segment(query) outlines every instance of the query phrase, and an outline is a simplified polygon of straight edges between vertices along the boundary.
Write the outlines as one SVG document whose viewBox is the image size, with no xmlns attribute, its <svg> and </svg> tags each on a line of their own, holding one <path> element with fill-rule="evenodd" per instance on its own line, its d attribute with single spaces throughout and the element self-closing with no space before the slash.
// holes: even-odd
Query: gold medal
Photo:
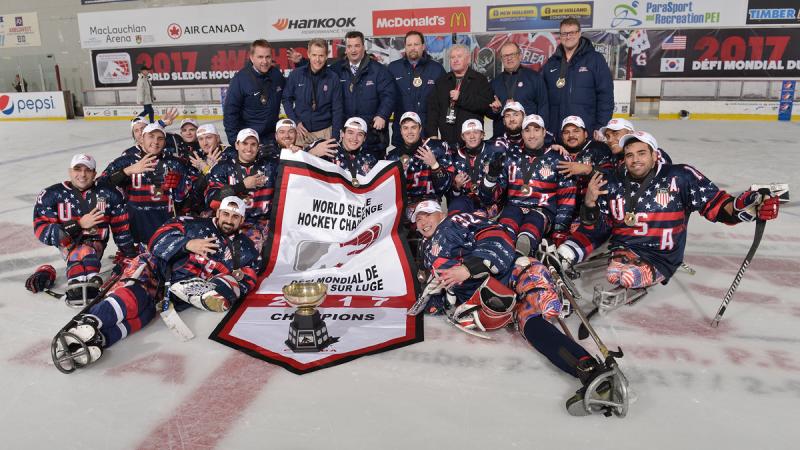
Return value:
<svg viewBox="0 0 800 450">
<path fill-rule="evenodd" d="M 233 277 L 238 281 L 240 281 L 243 279 L 244 275 L 242 271 L 238 269 L 237 269 L 232 272 Z"/>
<path fill-rule="evenodd" d="M 629 226 L 635 226 L 637 223 L 636 215 L 632 212 L 626 212 L 624 218 L 624 223 Z"/>
<path fill-rule="evenodd" d="M 556 82 L 556 87 L 559 88 L 559 89 L 564 87 L 566 83 L 565 78 L 559 78 Z"/>
<path fill-rule="evenodd" d="M 471 188 L 471 192 L 476 193 L 477 193 L 478 189 L 477 183 L 472 183 Z"/>
<path fill-rule="evenodd" d="M 163 191 L 160 187 L 156 187 L 153 191 L 153 197 L 160 197 L 163 195 Z"/>
<path fill-rule="evenodd" d="M 408 165 L 411 158 L 409 155 L 405 154 L 403 154 L 400 158 L 401 164 L 405 167 Z"/>
<path fill-rule="evenodd" d="M 530 196 L 531 192 L 532 194 L 532 190 L 531 186 L 527 185 L 526 185 L 522 187 L 522 194 L 525 196 Z"/>
<path fill-rule="evenodd" d="M 352 185 L 355 187 L 359 187 L 360 185 L 360 184 L 356 177 L 353 177 L 352 180 Z"/>
<path fill-rule="evenodd" d="M 423 82 L 421 77 L 418 76 L 414 78 L 412 83 L 414 87 L 419 87 L 421 86 Z"/>
</svg>

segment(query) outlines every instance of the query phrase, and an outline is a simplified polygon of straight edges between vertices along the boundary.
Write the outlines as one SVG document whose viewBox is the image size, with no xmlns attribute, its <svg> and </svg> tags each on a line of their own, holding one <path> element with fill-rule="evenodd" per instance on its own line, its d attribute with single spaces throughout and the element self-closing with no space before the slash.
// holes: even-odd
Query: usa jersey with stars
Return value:
<svg viewBox="0 0 800 450">
<path fill-rule="evenodd" d="M 221 200 L 228 196 L 237 196 L 243 199 L 247 207 L 246 212 L 246 221 L 251 222 L 269 220 L 274 193 L 277 166 L 276 161 L 260 158 L 249 164 L 239 163 L 238 158 L 231 162 L 217 164 L 210 173 L 208 179 L 208 185 L 205 196 L 208 207 L 217 209 Z M 262 173 L 266 177 L 265 184 L 261 187 L 249 189 L 244 186 L 244 178 Z"/>
<path fill-rule="evenodd" d="M 130 175 L 126 175 L 121 171 L 137 162 L 143 157 L 144 152 L 120 156 L 112 161 L 97 178 L 97 184 L 120 188 L 125 198 L 134 241 L 140 243 L 146 243 L 157 228 L 172 217 L 175 209 L 175 205 L 184 201 L 191 189 L 191 180 L 188 173 L 188 169 L 177 159 L 161 154 L 156 159 L 156 167 L 153 171 Z M 163 193 L 161 187 L 165 176 L 170 172 L 180 174 L 178 186 Z"/>
<path fill-rule="evenodd" d="M 213 218 L 202 218 L 180 217 L 169 221 L 155 232 L 149 244 L 149 251 L 158 261 L 158 265 L 163 275 L 169 275 L 170 280 L 174 282 L 192 278 L 210 279 L 215 276 L 233 274 L 235 270 L 241 271 L 241 280 L 238 280 L 241 298 L 256 286 L 257 274 L 256 267 L 259 255 L 251 240 L 240 232 L 228 237 L 218 229 Z M 187 251 L 185 247 L 189 240 L 211 238 L 216 238 L 219 249 L 208 257 L 203 257 Z"/>
<path fill-rule="evenodd" d="M 588 239 L 596 246 L 610 236 L 610 248 L 627 248 L 652 265 L 669 280 L 683 261 L 686 243 L 688 218 L 695 210 L 711 222 L 716 222 L 721 209 L 732 197 L 690 165 L 659 165 L 649 185 L 641 195 L 633 201 L 637 202 L 631 213 L 635 213 L 636 222 L 633 226 L 624 223 L 626 199 L 624 181 L 625 171 L 617 171 L 609 174 L 605 188 L 609 194 L 599 197 L 600 219 L 595 227 L 580 226 L 576 234 Z M 635 193 L 640 187 L 639 183 L 631 182 L 630 191 Z"/>
<path fill-rule="evenodd" d="M 431 237 L 424 242 L 424 264 L 426 269 L 439 271 L 461 264 L 465 258 L 472 257 L 489 262 L 489 267 L 495 268 L 493 275 L 505 282 L 513 269 L 514 251 L 512 232 L 497 222 L 467 213 L 462 213 L 447 217 L 438 225 Z"/>
<path fill-rule="evenodd" d="M 441 140 L 429 139 L 426 144 L 436 158 L 439 168 L 434 171 L 424 162 L 415 156 L 419 145 L 408 146 L 404 144 L 391 150 L 387 156 L 387 160 L 394 161 L 402 161 L 404 155 L 409 158 L 404 170 L 406 181 L 406 196 L 412 203 L 428 199 L 441 199 L 450 188 L 455 170 L 452 164 L 447 144 Z"/>
<path fill-rule="evenodd" d="M 479 148 L 470 153 L 463 145 L 452 153 L 452 160 L 456 175 L 462 172 L 469 176 L 469 180 L 461 187 L 457 189 L 453 183 L 446 197 L 450 201 L 456 197 L 467 195 L 471 197 L 478 203 L 482 203 L 479 196 L 479 188 L 487 169 L 496 149 L 484 142 Z"/>
<path fill-rule="evenodd" d="M 543 211 L 553 223 L 568 226 L 572 221 L 575 205 L 576 188 L 574 180 L 559 173 L 557 163 L 568 160 L 558 152 L 544 149 L 532 152 L 524 149 L 512 149 L 507 154 L 505 167 L 494 184 L 485 179 L 479 193 L 484 203 L 505 203 L 523 208 L 537 208 Z"/>
<path fill-rule="evenodd" d="M 590 139 L 577 153 L 571 154 L 570 159 L 573 161 L 590 165 L 596 170 L 607 171 L 616 167 L 616 158 L 611 151 L 610 147 L 604 143 Z M 586 191 L 588 184 L 589 176 L 578 176 L 576 179 L 576 200 L 577 204 L 581 203 Z"/>
<path fill-rule="evenodd" d="M 96 185 L 82 192 L 75 189 L 66 181 L 49 187 L 40 192 L 34 208 L 33 217 L 34 233 L 41 242 L 47 245 L 67 248 L 84 240 L 99 240 L 107 244 L 110 230 L 118 247 L 128 253 L 133 252 L 133 245 L 128 218 L 122 196 L 116 189 Z M 71 222 L 75 222 L 96 207 L 104 213 L 101 222 L 95 226 L 96 231 L 82 230 L 78 226 L 71 236 L 65 227 Z"/>
<path fill-rule="evenodd" d="M 352 175 L 353 173 L 365 175 L 377 164 L 378 160 L 371 153 L 363 151 L 363 146 L 357 150 L 351 152 L 346 150 L 340 142 L 336 149 L 336 154 L 332 157 L 325 157 L 324 159 L 340 167 Z M 315 144 L 314 142 L 309 148 L 313 147 Z"/>
</svg>

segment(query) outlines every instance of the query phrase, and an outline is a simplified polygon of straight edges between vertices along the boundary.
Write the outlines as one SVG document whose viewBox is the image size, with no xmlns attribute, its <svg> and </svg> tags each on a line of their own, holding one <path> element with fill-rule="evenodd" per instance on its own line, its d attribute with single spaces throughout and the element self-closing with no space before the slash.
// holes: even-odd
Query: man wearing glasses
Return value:
<svg viewBox="0 0 800 450">
<path fill-rule="evenodd" d="M 598 130 L 611 120 L 614 105 L 613 92 L 613 83 L 610 70 L 604 57 L 595 50 L 591 41 L 581 35 L 580 23 L 574 18 L 567 18 L 560 22 L 560 45 L 542 68 L 542 73 L 548 93 L 549 112 L 548 130 L 555 135 L 559 135 L 558 127 L 565 117 L 574 115 L 582 118 L 586 126 L 586 130 L 598 140 L 603 140 Z"/>
<path fill-rule="evenodd" d="M 493 132 L 493 138 L 502 136 L 504 132 L 503 118 L 500 113 L 508 102 L 519 102 L 523 107 L 526 114 L 534 114 L 542 116 L 546 124 L 549 111 L 547 91 L 541 75 L 521 65 L 521 50 L 515 42 L 507 42 L 498 50 L 498 57 L 502 60 L 503 70 L 500 75 L 494 78 L 491 83 L 494 94 L 494 100 L 490 106 L 492 110 L 490 117 L 494 119 Z"/>
</svg>

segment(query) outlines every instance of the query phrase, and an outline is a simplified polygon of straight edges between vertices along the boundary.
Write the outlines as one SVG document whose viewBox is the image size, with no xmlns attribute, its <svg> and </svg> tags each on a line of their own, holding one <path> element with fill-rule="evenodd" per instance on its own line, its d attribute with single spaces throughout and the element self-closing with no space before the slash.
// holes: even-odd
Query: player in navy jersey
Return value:
<svg viewBox="0 0 800 450">
<path fill-rule="evenodd" d="M 70 304 L 79 305 L 95 296 L 102 281 L 99 275 L 102 257 L 111 232 L 121 253 L 130 258 L 136 256 L 122 196 L 116 189 L 95 185 L 96 162 L 91 155 L 79 154 L 72 157 L 69 170 L 69 180 L 46 188 L 38 195 L 33 214 L 34 233 L 42 243 L 58 248 L 67 263 L 66 273 L 68 285 L 67 300 Z M 44 264 L 26 282 L 26 288 L 35 293 L 53 286 L 55 279 L 55 268 Z"/>
<path fill-rule="evenodd" d="M 265 237 L 269 231 L 269 222 L 274 192 L 277 167 L 276 161 L 267 158 L 259 155 L 259 135 L 254 129 L 246 128 L 238 131 L 236 143 L 237 157 L 235 161 L 220 163 L 213 168 L 208 179 L 208 186 L 205 196 L 208 207 L 215 210 L 222 199 L 231 196 L 237 196 L 242 199 L 247 207 L 244 231 L 260 251 Z"/>
<path fill-rule="evenodd" d="M 584 260 L 594 248 L 610 238 L 609 249 L 613 252 L 606 279 L 619 290 L 607 294 L 602 304 L 610 309 L 626 302 L 626 289 L 640 290 L 659 283 L 666 284 L 683 261 L 686 244 L 688 217 L 695 210 L 711 222 L 720 222 L 731 225 L 760 218 L 769 220 L 778 216 L 778 198 L 747 190 L 735 198 L 720 189 L 695 168 L 684 164 L 672 165 L 659 163 L 657 155 L 658 143 L 650 133 L 638 131 L 624 136 L 620 141 L 624 150 L 625 166 L 605 174 L 596 173 L 592 176 L 580 211 L 581 225 L 571 237 L 558 248 L 558 252 L 569 265 Z"/>
<path fill-rule="evenodd" d="M 567 159 L 557 151 L 551 151 L 545 144 L 546 128 L 542 118 L 536 114 L 525 117 L 522 123 L 522 134 L 524 144 L 522 148 L 512 147 L 507 151 L 504 166 L 499 174 L 495 175 L 492 170 L 484 179 L 479 192 L 484 203 L 501 203 L 505 204 L 498 220 L 513 230 L 517 237 L 516 248 L 522 256 L 529 256 L 538 246 L 541 239 L 551 231 L 562 233 L 567 232 L 572 221 L 575 207 L 575 181 L 571 178 L 559 173 L 558 166 Z"/>
<path fill-rule="evenodd" d="M 490 145 L 494 146 L 497 150 L 506 152 L 517 151 L 523 146 L 522 135 L 522 124 L 525 117 L 525 110 L 519 102 L 513 101 L 505 104 L 501 112 L 501 116 L 504 126 L 505 131 L 502 135 L 490 141 Z"/>
<path fill-rule="evenodd" d="M 175 205 L 185 199 L 191 187 L 191 181 L 188 175 L 188 170 L 179 160 L 163 154 L 166 134 L 160 124 L 154 123 L 146 126 L 143 131 L 143 148 L 138 153 L 120 156 L 110 163 L 97 179 L 98 184 L 118 188 L 124 193 L 134 242 L 141 245 L 146 245 L 155 230 L 176 214 Z"/>
<path fill-rule="evenodd" d="M 513 236 L 507 228 L 496 222 L 467 213 L 446 216 L 437 202 L 429 200 L 418 203 L 412 219 L 424 238 L 424 265 L 432 272 L 436 286 L 448 292 L 433 294 L 426 309 L 429 314 L 441 312 L 451 300 L 442 300 L 442 296 L 454 297 L 455 310 L 452 317 L 461 329 L 486 331 L 502 328 L 513 323 L 528 342 L 561 370 L 580 379 L 584 387 L 605 371 L 603 365 L 597 361 L 581 346 L 560 331 L 549 321 L 559 316 L 562 305 L 553 280 L 547 269 L 535 259 L 526 257 L 515 259 Z"/>
<path fill-rule="evenodd" d="M 406 195 L 408 208 L 406 218 L 410 220 L 411 213 L 416 204 L 423 200 L 430 199 L 441 200 L 446 192 L 450 189 L 453 175 L 455 170 L 451 161 L 447 144 L 437 139 L 427 138 L 423 140 L 421 136 L 422 128 L 421 119 L 417 113 L 410 111 L 403 114 L 400 119 L 399 126 L 402 142 L 388 153 L 387 160 L 401 161 L 406 181 Z"/>
<path fill-rule="evenodd" d="M 348 172 L 352 180 L 357 184 L 356 175 L 366 175 L 375 165 L 378 161 L 372 153 L 364 150 L 364 144 L 368 130 L 366 122 L 358 117 L 350 117 L 344 124 L 339 143 L 334 145 L 328 141 L 315 141 L 306 150 L 312 154 L 335 164 Z"/>
<path fill-rule="evenodd" d="M 176 303 L 177 309 L 192 306 L 206 311 L 221 312 L 226 311 L 255 287 L 257 276 L 254 266 L 259 256 L 252 242 L 239 230 L 244 220 L 245 207 L 243 201 L 235 196 L 222 200 L 214 218 L 195 218 L 183 217 L 169 221 L 155 232 L 146 253 L 141 254 L 126 267 L 121 279 L 110 289 L 108 295 L 91 306 L 87 312 L 77 315 L 67 327 L 67 333 L 59 333 L 59 343 L 54 352 L 63 359 L 70 359 L 74 367 L 81 368 L 97 361 L 105 349 L 148 324 L 156 314 L 157 297 L 161 283 L 170 282 L 168 294 L 170 301 Z"/>
<path fill-rule="evenodd" d="M 630 134 L 636 131 L 633 124 L 628 120 L 621 118 L 612 118 L 606 126 L 600 128 L 599 131 L 604 137 L 606 143 L 609 147 L 617 162 L 616 166 L 624 165 L 624 160 L 622 148 L 619 144 L 619 140 L 626 134 Z M 669 164 L 673 163 L 670 157 L 663 149 L 658 148 L 658 156 L 659 162 Z"/>
<path fill-rule="evenodd" d="M 134 118 L 130 122 L 131 133 L 134 143 L 132 146 L 122 151 L 122 155 L 126 155 L 135 154 L 142 150 L 142 132 L 149 122 L 145 118 L 138 116 Z"/>
<path fill-rule="evenodd" d="M 485 136 L 482 123 L 475 119 L 468 119 L 462 125 L 461 138 L 464 143 L 451 155 L 456 174 L 453 179 L 452 186 L 446 195 L 449 214 L 455 214 L 463 212 L 470 213 L 484 217 L 495 217 L 500 210 L 495 203 L 485 204 L 481 201 L 479 194 L 479 188 L 486 171 L 494 155 L 497 151 L 484 140 Z"/>
</svg>

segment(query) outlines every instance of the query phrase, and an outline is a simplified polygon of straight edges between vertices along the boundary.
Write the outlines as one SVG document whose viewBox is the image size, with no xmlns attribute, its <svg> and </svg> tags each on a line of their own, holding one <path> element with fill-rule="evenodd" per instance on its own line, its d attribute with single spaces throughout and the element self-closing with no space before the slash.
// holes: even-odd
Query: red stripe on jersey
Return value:
<svg viewBox="0 0 800 450">
<path fill-rule="evenodd" d="M 622 228 L 616 227 L 612 229 L 612 234 L 617 235 L 639 237 L 649 236 L 647 237 L 657 236 L 659 237 L 663 235 L 664 230 L 671 230 L 674 235 L 681 234 L 685 229 L 685 225 L 683 224 L 674 227 L 647 227 L 646 233 L 642 233 L 643 227 L 629 228 Z"/>
<path fill-rule="evenodd" d="M 489 229 L 481 231 L 475 234 L 476 240 L 481 240 L 489 238 L 499 238 L 511 244 L 513 243 L 511 238 L 508 233 L 497 229 L 493 229 Z"/>
</svg>

